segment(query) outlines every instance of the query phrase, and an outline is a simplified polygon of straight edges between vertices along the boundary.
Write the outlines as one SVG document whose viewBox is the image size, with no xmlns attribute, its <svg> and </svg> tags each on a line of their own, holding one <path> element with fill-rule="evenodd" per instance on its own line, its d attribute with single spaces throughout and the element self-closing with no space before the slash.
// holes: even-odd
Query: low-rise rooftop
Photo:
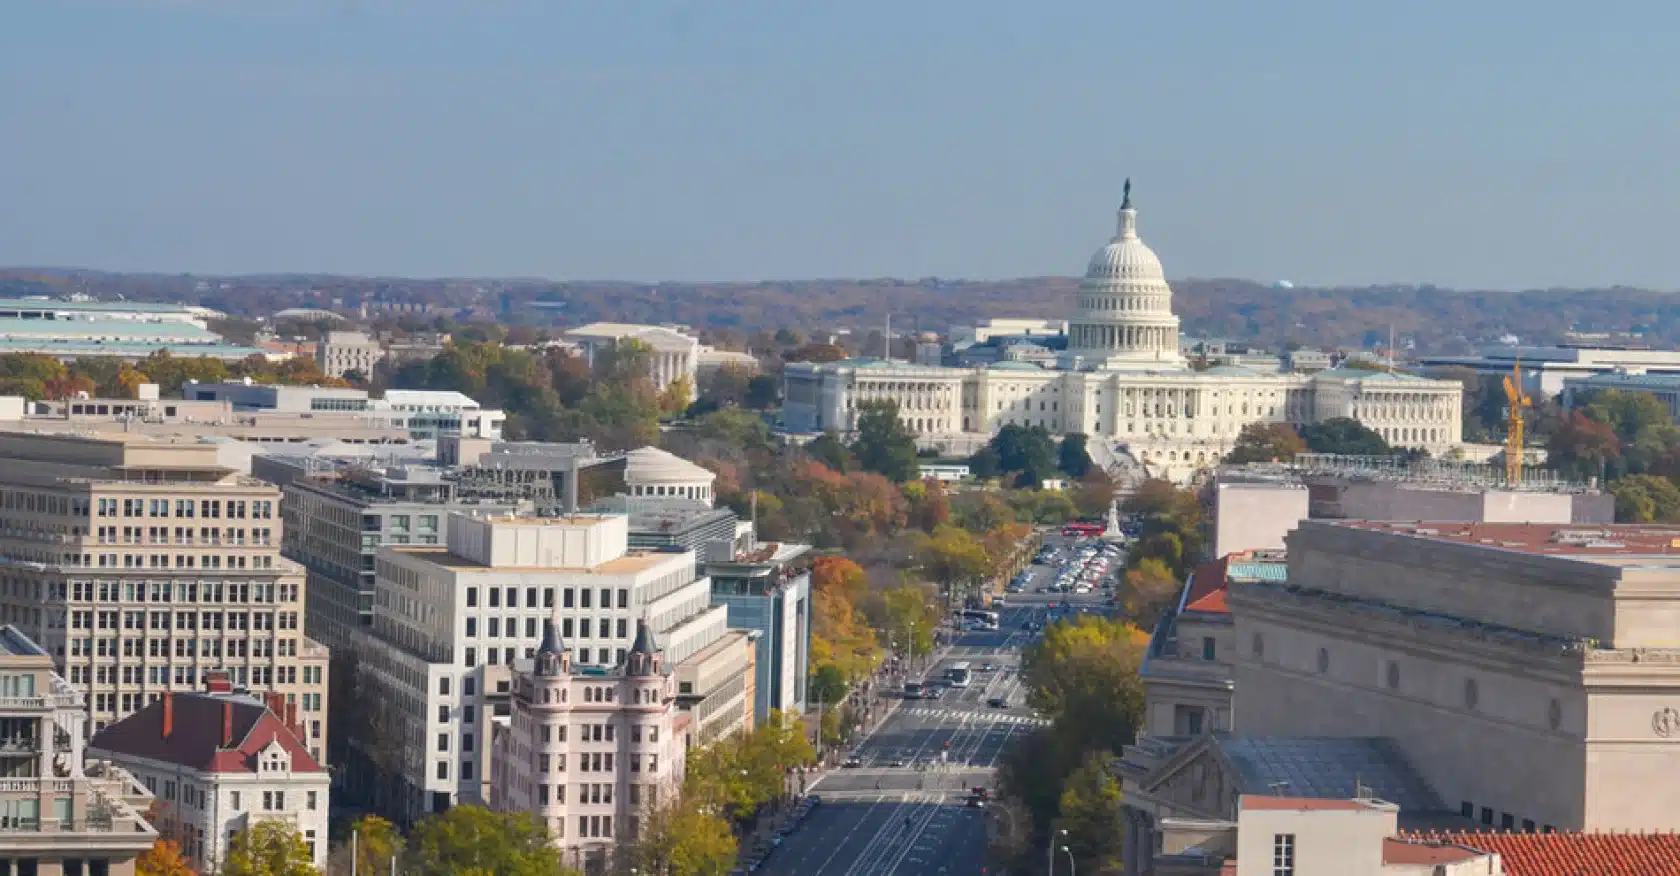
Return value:
<svg viewBox="0 0 1680 876">
<path fill-rule="evenodd" d="M 1680 526 L 1632 524 L 1462 523 L 1339 521 L 1323 524 L 1368 531 L 1389 533 L 1428 540 L 1469 545 L 1541 556 L 1553 556 L 1622 566 L 1631 560 L 1655 557 L 1671 558 L 1671 562 L 1680 563 Z"/>
</svg>

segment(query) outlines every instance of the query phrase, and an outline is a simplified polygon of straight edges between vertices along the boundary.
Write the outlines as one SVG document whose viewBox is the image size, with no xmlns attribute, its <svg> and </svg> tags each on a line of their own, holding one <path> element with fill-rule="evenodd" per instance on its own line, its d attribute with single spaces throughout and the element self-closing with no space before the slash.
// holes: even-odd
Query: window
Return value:
<svg viewBox="0 0 1680 876">
<path fill-rule="evenodd" d="M 1217 647 L 1215 637 L 1203 637 L 1202 642 L 1202 658 L 1207 661 L 1213 661 L 1216 659 Z"/>
<path fill-rule="evenodd" d="M 478 604 L 478 590 L 476 586 L 469 586 L 466 592 L 466 605 L 469 607 L 476 607 Z"/>
<path fill-rule="evenodd" d="M 314 812 L 317 808 L 318 802 L 318 792 L 314 791 L 307 791 L 307 809 Z"/>
<path fill-rule="evenodd" d="M 439 780 L 448 780 L 448 765 L 447 761 L 438 761 L 436 764 L 436 778 Z"/>
<path fill-rule="evenodd" d="M 1515 817 L 1509 813 L 1501 813 L 1501 828 L 1508 831 L 1514 829 L 1515 825 Z"/>
<path fill-rule="evenodd" d="M 1272 870 L 1272 876 L 1295 876 L 1295 835 L 1291 834 L 1274 834 Z"/>
<path fill-rule="evenodd" d="M 1489 807 L 1482 807 L 1480 811 L 1480 821 L 1485 825 L 1493 826 L 1494 820 L 1494 811 Z"/>
<path fill-rule="evenodd" d="M 1475 813 L 1475 807 L 1471 801 L 1461 801 L 1460 813 L 1462 817 L 1468 819 L 1474 819 Z"/>
</svg>

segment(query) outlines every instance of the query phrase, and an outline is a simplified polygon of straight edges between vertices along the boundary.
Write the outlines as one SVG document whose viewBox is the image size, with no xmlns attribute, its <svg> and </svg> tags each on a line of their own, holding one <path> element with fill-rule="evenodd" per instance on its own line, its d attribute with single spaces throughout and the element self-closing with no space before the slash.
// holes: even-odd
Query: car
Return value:
<svg viewBox="0 0 1680 876">
<path fill-rule="evenodd" d="M 1006 698 L 999 696 L 988 698 L 987 703 L 988 707 L 995 708 L 1007 708 Z"/>
<path fill-rule="evenodd" d="M 863 763 L 862 759 L 855 754 L 846 758 L 842 763 L 842 768 L 858 768 L 862 767 Z"/>
<path fill-rule="evenodd" d="M 907 762 L 901 758 L 896 758 L 890 761 L 889 766 L 893 768 L 903 768 L 907 766 Z"/>
<path fill-rule="evenodd" d="M 976 795 L 970 795 L 966 800 L 966 806 L 970 808 L 983 808 L 987 802 L 984 797 Z"/>
<path fill-rule="evenodd" d="M 996 665 L 989 662 L 981 663 L 980 670 L 984 672 L 991 672 L 996 669 Z"/>
</svg>

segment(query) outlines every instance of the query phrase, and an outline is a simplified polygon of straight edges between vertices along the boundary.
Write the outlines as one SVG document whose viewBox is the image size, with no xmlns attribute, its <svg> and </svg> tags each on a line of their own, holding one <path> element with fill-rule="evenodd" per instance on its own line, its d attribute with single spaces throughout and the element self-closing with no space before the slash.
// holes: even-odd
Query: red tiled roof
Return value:
<svg viewBox="0 0 1680 876">
<path fill-rule="evenodd" d="M 1349 799 L 1303 798 L 1259 795 L 1243 795 L 1240 800 L 1240 809 L 1247 810 L 1293 811 L 1361 811 L 1373 808 L 1365 802 Z"/>
<path fill-rule="evenodd" d="M 1186 598 L 1185 610 L 1214 613 L 1229 613 L 1226 601 L 1228 568 L 1231 557 L 1227 556 L 1196 567 L 1191 576 L 1190 591 Z"/>
<path fill-rule="evenodd" d="M 1452 843 L 1389 838 L 1384 840 L 1383 859 L 1384 864 L 1430 866 L 1463 862 L 1485 856 L 1486 851 Z"/>
<path fill-rule="evenodd" d="M 1507 876 L 1680 876 L 1680 834 L 1584 833 L 1475 833 L 1453 832 L 1428 834 L 1419 838 L 1465 846 L 1501 855 Z"/>
<path fill-rule="evenodd" d="M 301 727 L 291 727 L 271 709 L 286 707 L 279 698 L 266 702 L 245 696 L 218 696 L 201 693 L 172 693 L 95 735 L 89 747 L 111 753 L 176 764 L 210 773 L 256 772 L 256 756 L 272 742 L 278 742 L 290 753 L 292 772 L 324 772 L 324 768 L 310 754 Z"/>
</svg>

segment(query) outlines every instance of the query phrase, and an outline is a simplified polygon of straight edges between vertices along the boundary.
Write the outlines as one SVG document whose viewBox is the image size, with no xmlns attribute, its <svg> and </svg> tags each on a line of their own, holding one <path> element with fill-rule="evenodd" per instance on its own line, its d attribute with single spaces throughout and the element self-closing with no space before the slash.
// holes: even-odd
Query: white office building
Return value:
<svg viewBox="0 0 1680 876">
<path fill-rule="evenodd" d="M 405 822 L 462 803 L 488 801 L 491 726 L 511 714 L 511 669 L 521 660 L 535 657 L 545 621 L 555 620 L 572 666 L 581 674 L 609 672 L 626 661 L 642 619 L 663 644 L 664 659 L 689 686 L 678 691 L 679 703 L 691 716 L 695 739 L 709 739 L 734 728 L 750 726 L 753 703 L 753 644 L 747 632 L 727 629 L 727 608 L 711 604 L 711 582 L 697 573 L 695 553 L 687 550 L 631 551 L 628 545 L 628 518 L 621 515 L 579 515 L 543 518 L 475 517 L 457 513 L 449 517 L 446 545 L 384 546 L 377 555 L 373 635 L 362 650 L 368 677 L 376 686 L 392 751 L 371 753 L 372 762 L 389 764 L 394 795 L 381 807 Z"/>
</svg>

